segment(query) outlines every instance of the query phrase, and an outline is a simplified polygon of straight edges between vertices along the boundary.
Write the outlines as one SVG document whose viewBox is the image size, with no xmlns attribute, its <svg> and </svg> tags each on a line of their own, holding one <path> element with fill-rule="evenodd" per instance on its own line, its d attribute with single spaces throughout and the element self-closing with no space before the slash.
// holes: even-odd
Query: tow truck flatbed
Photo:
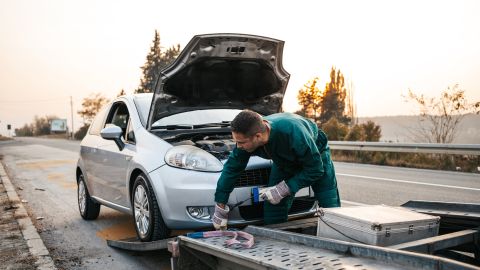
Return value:
<svg viewBox="0 0 480 270">
<path fill-rule="evenodd" d="M 251 234 L 255 237 L 255 245 L 250 249 L 245 249 L 235 245 L 230 247 L 224 246 L 224 242 L 228 237 L 220 237 L 195 239 L 185 236 L 181 236 L 153 242 L 139 242 L 132 238 L 125 241 L 107 241 L 109 246 L 130 250 L 143 251 L 169 248 L 172 253 L 172 269 L 320 269 L 326 270 L 333 269 L 337 270 L 358 269 L 433 269 L 443 270 L 450 269 L 480 269 L 480 204 L 449 203 L 421 201 L 410 201 L 402 206 L 418 212 L 441 216 L 440 230 L 441 235 L 388 247 L 382 247 L 342 241 L 314 236 L 316 233 L 317 217 L 296 220 L 262 227 L 254 226 L 249 226 L 242 230 Z"/>
<path fill-rule="evenodd" d="M 249 249 L 225 247 L 223 243 L 228 237 L 207 238 L 195 239 L 184 236 L 178 236 L 180 252 L 177 263 L 177 269 L 199 269 L 200 264 L 206 269 L 333 269 L 337 270 L 342 269 L 421 269 L 432 270 L 437 269 L 448 270 L 478 269 L 477 267 L 467 264 L 440 257 L 368 245 L 352 243 L 289 232 L 253 226 L 249 226 L 243 230 L 255 236 L 255 244 L 253 248 Z"/>
</svg>

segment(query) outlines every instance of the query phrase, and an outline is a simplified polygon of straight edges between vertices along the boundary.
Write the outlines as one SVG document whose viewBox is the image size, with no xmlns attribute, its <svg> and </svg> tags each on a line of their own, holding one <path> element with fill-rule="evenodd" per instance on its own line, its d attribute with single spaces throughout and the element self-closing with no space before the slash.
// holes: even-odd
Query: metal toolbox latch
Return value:
<svg viewBox="0 0 480 270">
<path fill-rule="evenodd" d="M 377 231 L 381 231 L 382 229 L 382 225 L 379 223 L 376 222 L 371 225 L 371 228 L 374 232 L 375 230 Z"/>
</svg>

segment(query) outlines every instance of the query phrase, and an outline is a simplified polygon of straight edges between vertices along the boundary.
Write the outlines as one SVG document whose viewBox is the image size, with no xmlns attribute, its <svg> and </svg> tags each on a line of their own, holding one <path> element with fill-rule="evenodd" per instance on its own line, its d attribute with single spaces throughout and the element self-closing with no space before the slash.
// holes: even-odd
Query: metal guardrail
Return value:
<svg viewBox="0 0 480 270">
<path fill-rule="evenodd" d="M 366 151 L 395 152 L 420 153 L 448 154 L 467 155 L 480 155 L 480 144 L 447 144 L 425 143 L 399 143 L 377 142 L 363 142 L 341 141 L 330 141 L 329 144 L 330 148 L 334 150 Z"/>
</svg>

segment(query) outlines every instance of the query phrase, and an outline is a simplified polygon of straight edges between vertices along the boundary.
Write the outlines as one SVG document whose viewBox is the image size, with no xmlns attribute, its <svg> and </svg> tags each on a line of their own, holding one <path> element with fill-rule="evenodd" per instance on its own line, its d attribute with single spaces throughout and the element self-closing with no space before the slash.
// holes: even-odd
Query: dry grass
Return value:
<svg viewBox="0 0 480 270">
<path fill-rule="evenodd" d="M 12 138 L 11 137 L 7 137 L 0 135 L 0 141 L 5 141 L 12 140 Z"/>
<path fill-rule="evenodd" d="M 380 152 L 358 151 L 332 150 L 332 159 L 335 161 L 359 163 L 368 164 L 402 167 L 439 170 L 444 170 L 468 172 L 479 173 L 477 168 L 480 163 L 480 156 L 456 155 L 433 154 L 413 153 L 400 153 Z"/>
</svg>

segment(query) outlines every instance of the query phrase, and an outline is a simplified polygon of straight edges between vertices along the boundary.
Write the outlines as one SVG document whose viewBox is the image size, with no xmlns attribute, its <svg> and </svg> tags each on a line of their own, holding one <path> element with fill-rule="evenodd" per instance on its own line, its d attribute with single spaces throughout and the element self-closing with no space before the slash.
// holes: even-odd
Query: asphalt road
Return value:
<svg viewBox="0 0 480 270">
<path fill-rule="evenodd" d="M 75 167 L 79 149 L 79 141 L 30 138 L 18 138 L 14 141 L 0 142 L 0 152 L 7 170 L 21 198 L 27 201 L 26 205 L 29 212 L 40 231 L 40 234 L 56 263 L 60 269 L 169 269 L 170 265 L 169 259 L 170 255 L 167 251 L 142 253 L 121 251 L 108 247 L 103 239 L 118 239 L 135 236 L 132 217 L 103 207 L 99 217 L 96 221 L 84 221 L 78 214 L 75 177 Z M 372 204 L 400 205 L 410 200 L 424 200 L 480 203 L 480 174 L 463 173 L 344 163 L 335 163 L 340 191 L 343 205 Z"/>
<path fill-rule="evenodd" d="M 132 218 L 128 215 L 103 207 L 98 219 L 94 221 L 86 221 L 81 218 L 78 212 L 75 176 L 75 168 L 78 157 L 79 141 L 30 138 L 18 138 L 14 141 L 0 142 L 0 151 L 7 171 L 21 198 L 27 201 L 25 205 L 45 244 L 59 269 L 170 269 L 170 255 L 169 251 L 143 252 L 128 252 L 114 249 L 107 246 L 104 239 L 121 239 L 135 236 Z"/>
</svg>

